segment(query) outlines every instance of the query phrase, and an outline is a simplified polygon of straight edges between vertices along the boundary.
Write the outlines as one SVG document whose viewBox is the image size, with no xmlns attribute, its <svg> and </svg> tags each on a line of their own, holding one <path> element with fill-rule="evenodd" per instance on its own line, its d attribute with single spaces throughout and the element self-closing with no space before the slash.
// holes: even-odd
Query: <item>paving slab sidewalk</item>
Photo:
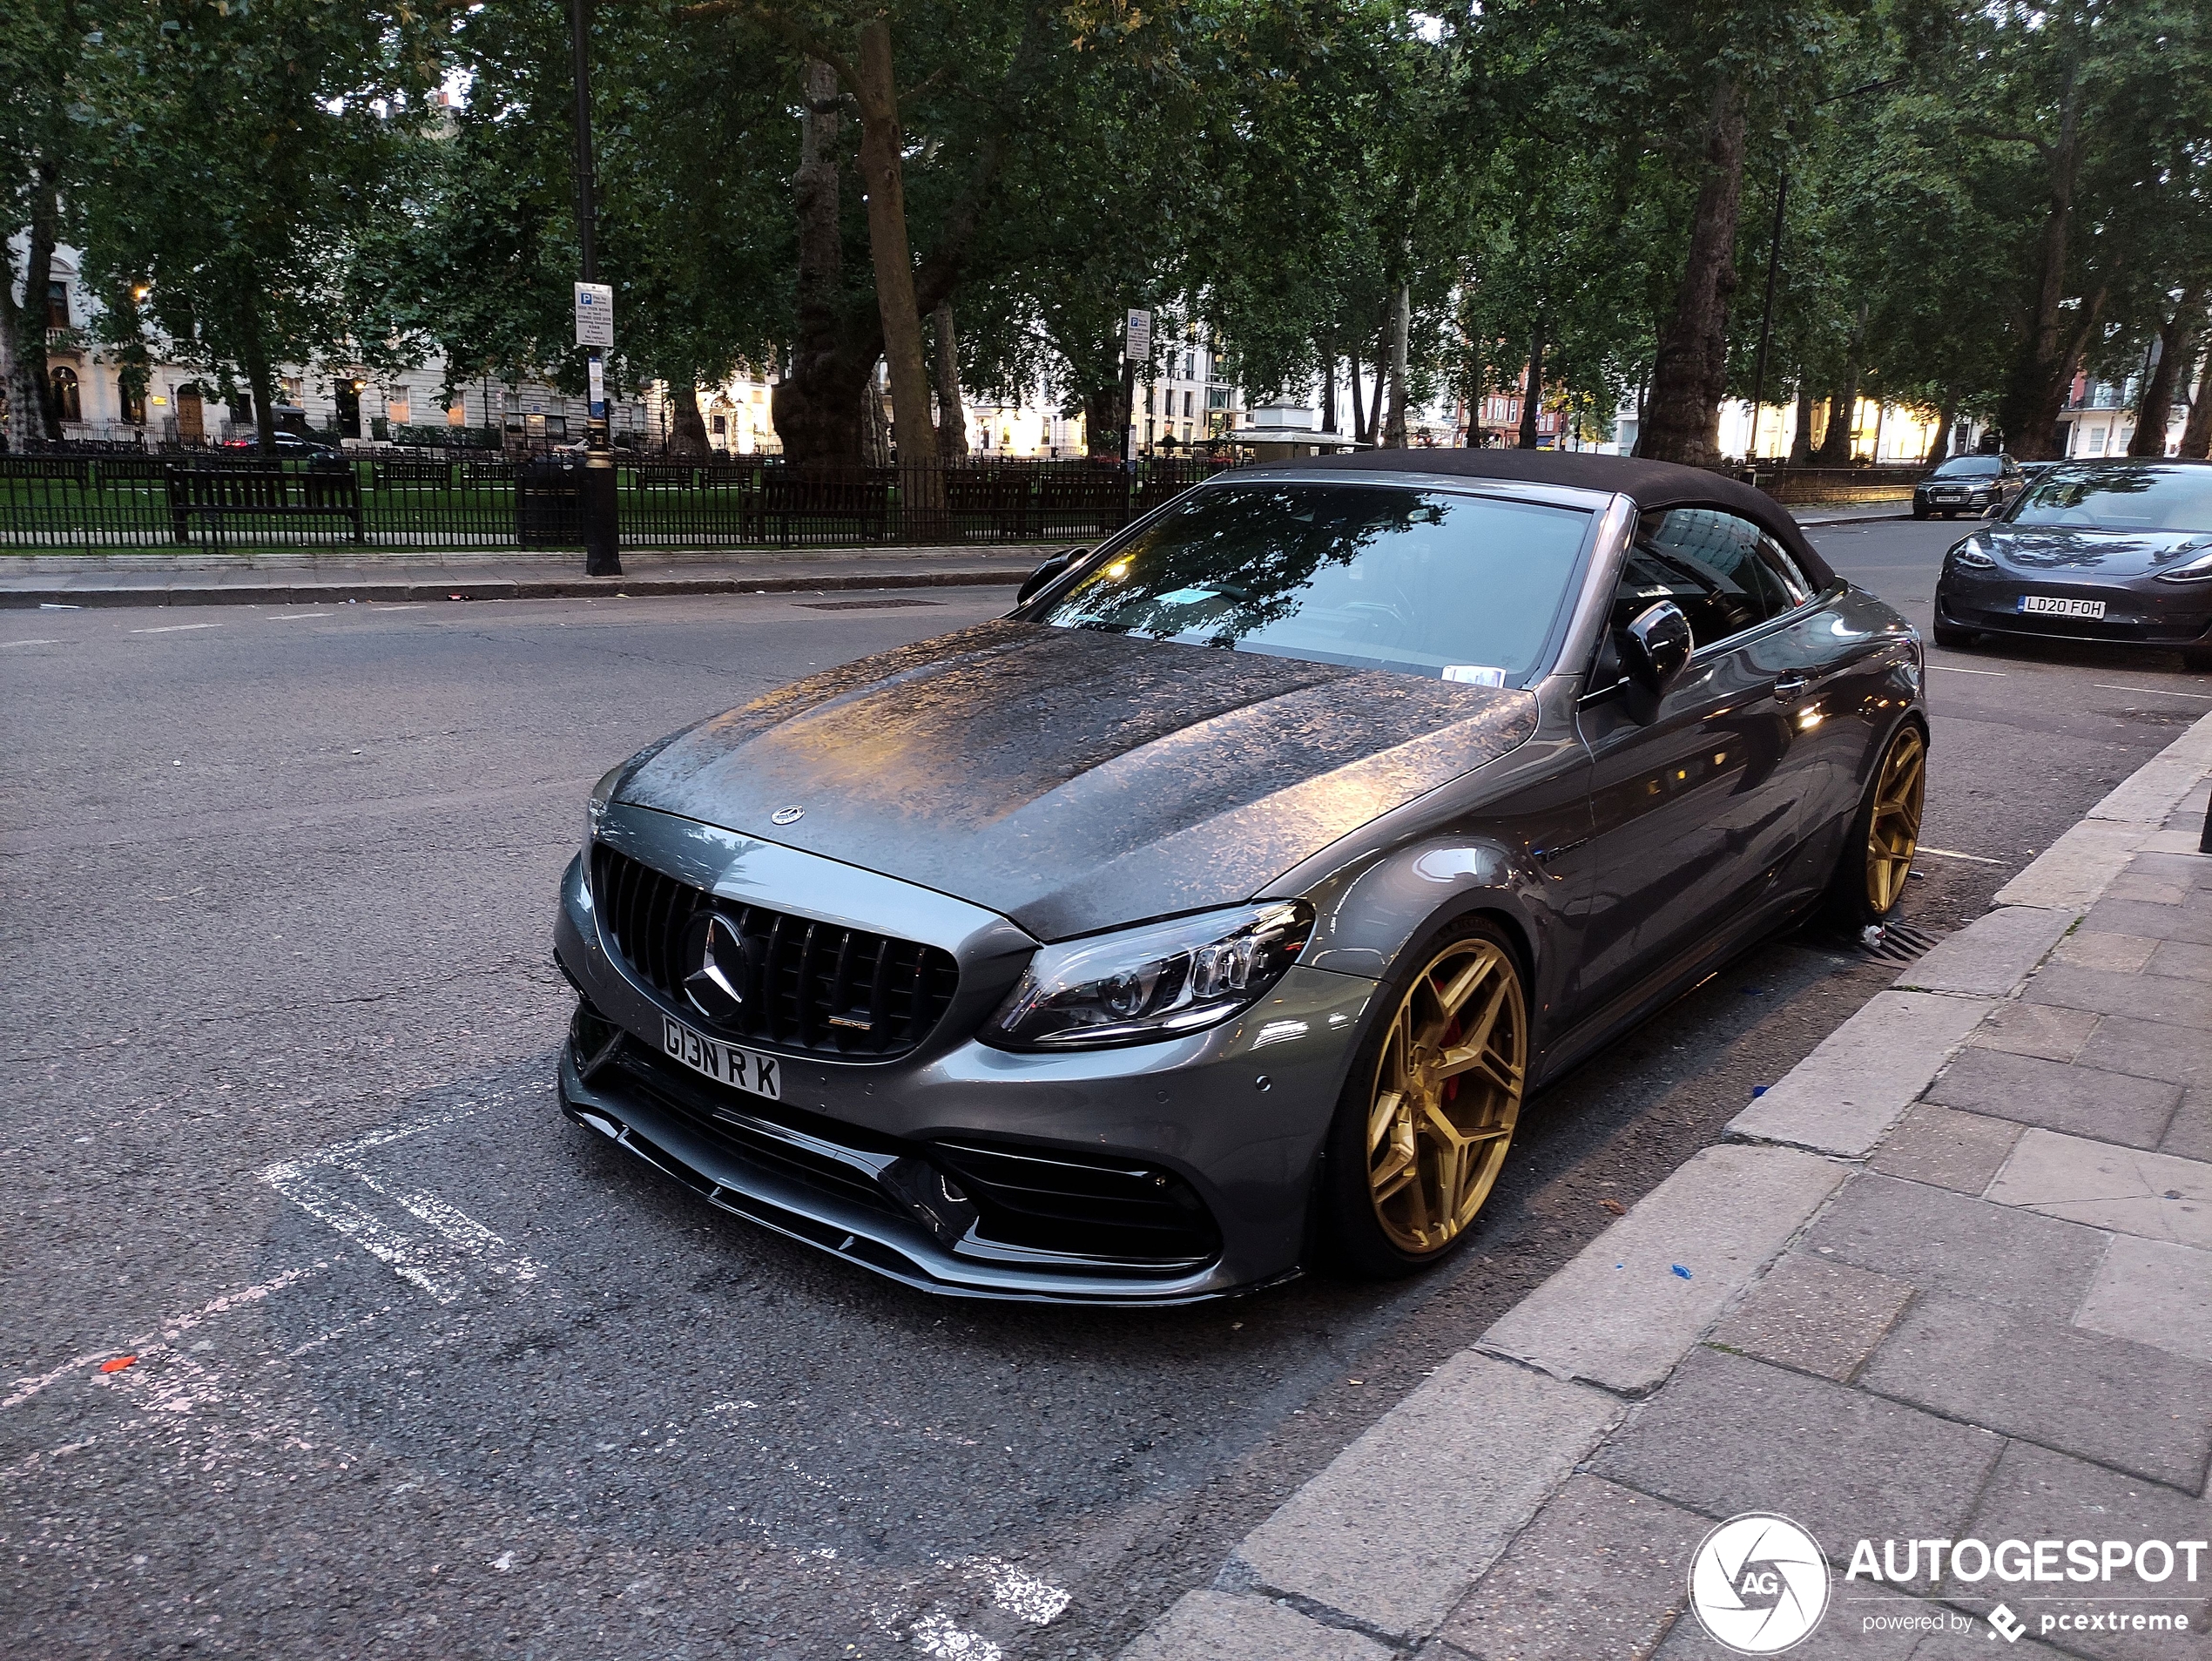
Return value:
<svg viewBox="0 0 2212 1661">
<path fill-rule="evenodd" d="M 382 551 L 341 556 L 295 550 L 234 555 L 183 554 L 33 555 L 0 557 L 0 608 L 118 606 L 496 599 L 862 590 L 961 585 L 1015 585 L 1058 544 L 992 544 L 974 546 L 624 552 L 621 577 L 587 577 L 581 554 Z"/>
<path fill-rule="evenodd" d="M 1305 1484 L 1235 1550 L 1213 1585 L 1172 1605 L 1124 1653 L 1124 1660 L 1600 1661 L 1724 1657 L 1689 1603 L 1689 1566 L 1710 1530 L 1744 1512 L 1784 1516 L 1809 1531 L 1830 1566 L 1827 1611 L 1791 1655 L 1922 1661 L 1995 1654 L 2115 1660 L 2212 1657 L 2212 857 L 2195 852 L 2212 787 L 2212 716 L 2147 764 L 2002 891 L 1994 909 L 1922 958 L 1730 1128 Z M 2173 1570 L 2084 1583 L 2002 1542 L 2167 1541 Z M 1859 1544 L 1914 1542 L 1984 1542 L 1995 1554 L 1895 1579 L 1849 1572 Z"/>
</svg>

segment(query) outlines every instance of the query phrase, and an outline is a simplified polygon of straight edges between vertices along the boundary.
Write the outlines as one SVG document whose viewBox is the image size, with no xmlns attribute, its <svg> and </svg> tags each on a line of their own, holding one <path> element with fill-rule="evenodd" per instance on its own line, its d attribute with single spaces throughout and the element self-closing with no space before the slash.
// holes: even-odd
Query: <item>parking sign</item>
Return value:
<svg viewBox="0 0 2212 1661">
<path fill-rule="evenodd" d="M 579 282 L 574 284 L 576 342 L 579 347 L 610 349 L 613 344 L 612 293 L 610 285 Z"/>
</svg>

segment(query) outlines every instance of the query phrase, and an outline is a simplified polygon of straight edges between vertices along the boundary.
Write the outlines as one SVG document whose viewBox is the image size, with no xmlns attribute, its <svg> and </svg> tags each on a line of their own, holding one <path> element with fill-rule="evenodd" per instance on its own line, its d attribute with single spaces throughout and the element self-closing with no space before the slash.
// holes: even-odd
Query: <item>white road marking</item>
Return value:
<svg viewBox="0 0 2212 1661">
<path fill-rule="evenodd" d="M 1958 672 L 2000 678 L 2006 678 L 2006 672 L 1997 672 L 1931 663 L 1925 665 L 1930 669 L 1952 672 Z"/>
<path fill-rule="evenodd" d="M 2168 696 L 2176 696 L 2209 701 L 2212 701 L 2212 694 L 2193 692 L 2153 686 L 2129 685 L 2105 683 L 2093 683 L 2099 689 L 2119 690 Z"/>
<path fill-rule="evenodd" d="M 281 614 L 273 616 L 266 620 L 279 621 L 290 620 L 301 620 L 327 618 L 334 614 L 324 612 L 311 612 L 307 613 Z"/>
<path fill-rule="evenodd" d="M 1027 1573 L 994 1556 L 941 1562 L 940 1566 L 958 1572 L 968 1580 L 988 1579 L 993 1600 L 999 1608 L 1033 1625 L 1043 1626 L 1056 1619 L 1072 1602 L 1072 1594 Z"/>
<path fill-rule="evenodd" d="M 328 1266 L 320 1261 L 311 1266 L 289 1269 L 266 1282 L 223 1295 L 193 1311 L 163 1322 L 159 1327 L 119 1345 L 82 1354 L 44 1374 L 17 1378 L 14 1393 L 0 1401 L 0 1411 L 17 1406 L 70 1374 L 95 1364 L 175 1340 L 209 1320 L 242 1306 L 259 1301 Z"/>
<path fill-rule="evenodd" d="M 278 1192 L 441 1304 L 450 1303 L 474 1284 L 482 1270 L 523 1282 L 536 1279 L 543 1266 L 511 1247 L 499 1235 L 439 1197 L 413 1191 L 393 1192 L 368 1168 L 368 1157 L 394 1144 L 482 1112 L 505 1098 L 497 1097 L 405 1125 L 390 1126 L 343 1141 L 305 1158 L 273 1165 L 259 1174 Z M 429 1232 L 427 1236 L 394 1212 Z"/>
<path fill-rule="evenodd" d="M 62 643 L 57 639 L 44 638 L 26 638 L 0 643 L 0 650 L 21 646 L 31 646 Z"/>
<path fill-rule="evenodd" d="M 126 631 L 134 634 L 153 634 L 216 628 L 224 625 L 210 622 L 134 629 Z"/>
<path fill-rule="evenodd" d="M 1922 844 L 1916 848 L 1916 853 L 1992 866 L 2002 866 L 2006 861 L 1952 850 L 1942 849 Z"/>
<path fill-rule="evenodd" d="M 980 1636 L 960 1629 L 942 1615 L 931 1614 L 914 1623 L 911 1630 L 911 1639 L 922 1653 L 942 1661 L 1002 1661 L 1003 1652 L 1000 1646 Z"/>
</svg>

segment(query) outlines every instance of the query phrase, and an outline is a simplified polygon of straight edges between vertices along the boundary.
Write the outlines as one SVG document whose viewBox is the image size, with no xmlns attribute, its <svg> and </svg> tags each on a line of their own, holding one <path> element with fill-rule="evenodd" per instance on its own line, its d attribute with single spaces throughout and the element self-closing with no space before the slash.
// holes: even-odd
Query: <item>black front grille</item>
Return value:
<svg viewBox="0 0 2212 1661">
<path fill-rule="evenodd" d="M 981 1213 L 976 1232 L 981 1239 L 1040 1251 L 1111 1259 L 1184 1262 L 1211 1259 L 1222 1248 L 1218 1229 L 1201 1198 L 1187 1182 L 1171 1171 L 1125 1160 L 941 1141 L 928 1149 L 932 1158 L 958 1179 Z"/>
<path fill-rule="evenodd" d="M 593 847 L 592 893 L 604 937 L 638 976 L 702 1025 L 736 1038 L 813 1055 L 888 1060 L 914 1049 L 941 1019 L 958 986 L 955 959 L 937 947 L 818 922 L 721 898 L 665 875 L 602 844 Z M 744 942 L 741 1004 L 710 1020 L 686 997 L 684 982 L 698 966 L 686 958 L 696 921 L 710 911 L 722 915 Z"/>
</svg>

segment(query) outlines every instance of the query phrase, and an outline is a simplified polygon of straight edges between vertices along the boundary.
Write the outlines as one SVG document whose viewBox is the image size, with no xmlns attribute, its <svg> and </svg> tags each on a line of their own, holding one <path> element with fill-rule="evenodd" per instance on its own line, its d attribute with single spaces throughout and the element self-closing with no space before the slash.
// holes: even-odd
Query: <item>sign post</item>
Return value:
<svg viewBox="0 0 2212 1661">
<path fill-rule="evenodd" d="M 1134 394 L 1140 365 L 1149 365 L 1151 354 L 1153 315 L 1149 309 L 1130 308 L 1125 314 L 1123 399 L 1123 460 L 1132 467 L 1137 455 L 1134 415 Z"/>
<path fill-rule="evenodd" d="M 588 403 L 585 464 L 579 502 L 586 553 L 586 575 L 620 576 L 615 477 L 604 379 L 604 354 L 613 347 L 612 288 L 597 281 L 589 78 L 587 0 L 570 0 L 571 50 L 576 104 L 576 179 L 582 278 L 575 286 L 576 338 L 587 354 Z"/>
</svg>

